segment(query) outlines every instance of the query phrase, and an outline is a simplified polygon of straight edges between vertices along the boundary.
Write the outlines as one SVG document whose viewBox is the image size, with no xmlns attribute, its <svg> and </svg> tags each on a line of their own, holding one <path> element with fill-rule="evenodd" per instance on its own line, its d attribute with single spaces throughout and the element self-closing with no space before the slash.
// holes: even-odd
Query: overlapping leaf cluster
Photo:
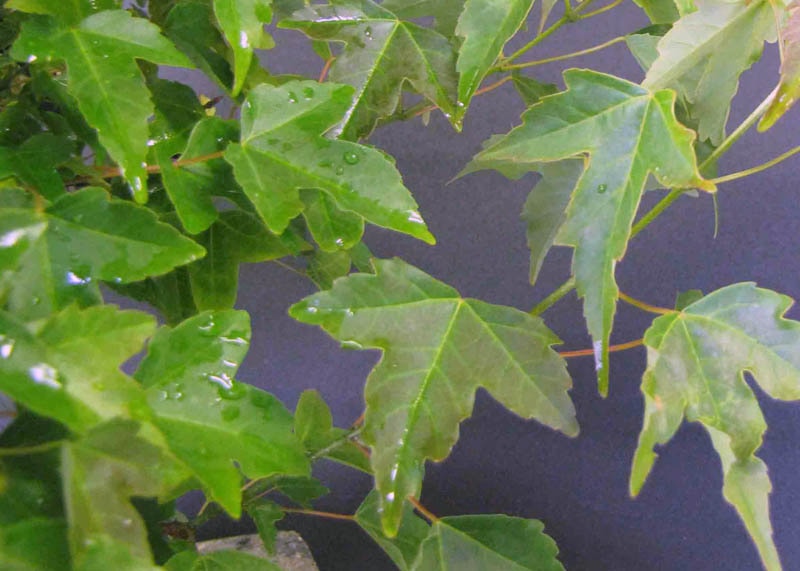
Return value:
<svg viewBox="0 0 800 571">
<path fill-rule="evenodd" d="M 0 567 L 12 569 L 275 569 L 271 564 L 235 552 L 199 556 L 190 540 L 194 529 L 215 513 L 248 514 L 270 548 L 286 502 L 306 507 L 328 490 L 309 475 L 312 462 L 325 457 L 373 475 L 376 487 L 352 517 L 401 570 L 563 569 L 539 521 L 496 515 L 436 517 L 412 506 L 421 489 L 426 461 L 446 458 L 481 386 L 511 411 L 572 436 L 579 432 L 565 360 L 553 349 L 560 341 L 538 316 L 468 298 L 402 259 L 376 260 L 363 240 L 367 222 L 433 244 L 435 240 L 390 156 L 364 142 L 382 124 L 439 110 L 457 131 L 487 76 L 512 81 L 527 108 L 519 128 L 490 140 L 464 172 L 492 168 L 516 179 L 532 171 L 542 176 L 523 208 L 534 283 L 553 244 L 574 248 L 572 273 L 592 338 L 601 394 L 614 384 L 608 353 L 618 297 L 615 270 L 633 236 L 642 195 L 649 188 L 716 191 L 704 175 L 727 144 L 727 118 L 741 75 L 760 57 L 764 44 L 780 38 L 783 60 L 775 97 L 765 103 L 762 130 L 776 123 L 798 94 L 798 11 L 769 0 L 640 0 L 653 25 L 624 38 L 647 75 L 641 84 L 590 70 L 567 70 L 563 90 L 525 74 L 505 46 L 523 28 L 535 45 L 561 27 L 588 17 L 589 0 L 560 7 L 548 0 L 533 17 L 534 0 L 334 0 L 311 3 L 292 0 L 150 0 L 124 4 L 118 0 L 8 0 L 0 12 L 0 391 L 15 402 L 17 418 L 0 435 Z M 646 415 L 631 475 L 631 493 L 638 493 L 655 459 L 654 446 L 667 443 L 684 419 L 704 424 L 722 461 L 725 498 L 738 510 L 768 570 L 781 569 L 769 518 L 770 477 L 756 453 L 767 425 L 743 374 L 747 370 L 774 399 L 800 400 L 799 324 L 784 318 L 790 299 L 746 283 L 726 287 L 656 319 L 645 335 L 649 363 L 642 382 Z M 235 379 L 251 339 L 249 315 L 236 309 L 239 265 L 281 260 L 321 288 L 289 309 L 294 319 L 319 326 L 348 348 L 381 350 L 382 358 L 366 381 L 363 427 L 339 429 L 318 392 L 305 392 L 293 416 L 273 395 Z M 307 34 L 326 71 L 318 80 L 270 72 L 271 24 Z M 228 120 L 188 85 L 162 78 L 163 66 L 196 68 L 217 84 L 232 111 Z M 175 510 L 175 499 L 196 488 L 209 502 L 189 523 Z M 110 290 L 151 304 L 166 324 L 159 327 L 153 315 L 104 303 Z"/>
</svg>

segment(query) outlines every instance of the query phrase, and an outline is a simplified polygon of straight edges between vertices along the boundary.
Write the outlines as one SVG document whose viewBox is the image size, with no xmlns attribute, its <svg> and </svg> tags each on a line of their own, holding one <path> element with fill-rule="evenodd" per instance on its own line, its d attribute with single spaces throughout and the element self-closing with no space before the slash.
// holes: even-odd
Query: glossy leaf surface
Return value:
<svg viewBox="0 0 800 571">
<path fill-rule="evenodd" d="M 351 346 L 382 349 L 385 355 L 368 379 L 366 389 L 367 409 L 363 437 L 373 448 L 371 460 L 382 502 L 384 529 L 390 537 L 397 533 L 406 496 L 419 494 L 425 459 L 442 460 L 457 440 L 459 422 L 470 415 L 476 389 L 482 385 L 505 406 L 524 418 L 533 418 L 573 436 L 578 430 L 573 405 L 566 391 L 572 386 L 563 361 L 550 347 L 560 341 L 540 320 L 514 309 L 461 298 L 455 290 L 400 260 L 375 261 L 376 274 L 359 274 L 335 281 L 333 289 L 312 295 L 290 309 L 291 315 L 301 321 L 322 326 L 331 336 Z"/>
<path fill-rule="evenodd" d="M 429 534 L 429 526 L 419 517 L 414 512 L 411 506 L 406 502 L 403 510 L 401 523 L 396 536 L 390 538 L 385 535 L 381 524 L 380 511 L 380 497 L 377 491 L 372 490 L 359 507 L 355 514 L 356 522 L 381 548 L 392 560 L 400 571 L 410 571 L 422 543 Z"/>
<path fill-rule="evenodd" d="M 444 517 L 433 524 L 430 534 L 421 547 L 419 556 L 413 567 L 413 571 L 482 571 L 492 569 L 508 571 L 563 571 L 565 567 L 556 559 L 558 549 L 554 541 L 543 533 L 543 525 L 540 521 L 497 515 Z"/>
<path fill-rule="evenodd" d="M 204 250 L 169 226 L 160 222 L 151 211 L 127 201 L 110 198 L 104 190 L 97 188 L 87 188 L 65 195 L 35 217 L 47 228 L 21 257 L 14 278 L 7 282 L 9 303 L 12 310 L 25 317 L 42 317 L 73 302 L 88 306 L 99 300 L 96 283 L 98 279 L 114 282 L 130 282 L 165 273 L 175 267 L 190 262 L 204 255 Z M 22 227 L 14 231 L 28 232 L 32 211 L 30 205 L 13 198 L 14 190 L 1 191 L 12 203 L 1 209 L 5 218 L 22 222 Z"/>
<path fill-rule="evenodd" d="M 241 477 L 234 460 L 248 478 L 259 478 L 278 473 L 304 475 L 308 470 L 308 463 L 300 443 L 291 432 L 292 417 L 271 394 L 235 381 L 234 376 L 249 347 L 250 327 L 247 312 L 231 311 L 203 312 L 173 328 L 162 327 L 151 341 L 148 351 L 135 376 L 146 388 L 148 401 L 155 414 L 155 423 L 164 434 L 173 453 L 191 468 L 209 496 L 236 518 L 241 514 Z"/>
<path fill-rule="evenodd" d="M 308 188 L 323 190 L 342 210 L 355 212 L 374 224 L 409 234 L 430 243 L 435 242 L 417 211 L 417 205 L 392 163 L 380 152 L 369 147 L 345 141 L 327 139 L 323 136 L 346 112 L 352 98 L 352 88 L 328 83 L 322 84 L 310 81 L 293 81 L 278 87 L 260 86 L 250 92 L 242 113 L 242 143 L 228 146 L 225 157 L 234 167 L 235 176 L 271 231 L 281 235 L 291 220 L 303 211 L 304 205 L 300 198 L 299 189 Z"/>
<path fill-rule="evenodd" d="M 738 88 L 739 76 L 751 66 L 761 55 L 765 41 L 774 41 L 776 33 L 774 9 L 768 0 L 755 0 L 751 2 L 730 2 L 726 0 L 697 0 L 697 11 L 680 19 L 658 44 L 659 56 L 650 68 L 642 86 L 653 90 L 672 88 L 691 104 L 691 124 L 696 124 L 700 140 L 710 139 L 712 143 L 719 144 L 723 139 L 731 101 Z"/>
<path fill-rule="evenodd" d="M 76 24 L 65 26 L 50 18 L 35 18 L 26 22 L 12 52 L 17 59 L 24 61 L 62 59 L 66 62 L 69 73 L 68 90 L 76 99 L 89 124 L 97 130 L 101 142 L 120 166 L 137 200 L 144 202 L 147 198 L 145 159 L 147 154 L 148 129 L 146 124 L 153 113 L 153 106 L 135 59 L 144 59 L 157 64 L 191 67 L 189 60 L 161 35 L 158 28 L 146 20 L 132 17 L 128 11 L 109 10 L 94 14 Z"/>
<path fill-rule="evenodd" d="M 505 44 L 520 28 L 525 22 L 535 0 L 467 0 L 458 22 L 456 33 L 463 40 L 459 50 L 456 68 L 459 73 L 457 121 L 462 117 L 474 94 L 502 51 Z"/>
<path fill-rule="evenodd" d="M 453 49 L 447 39 L 436 32 L 400 18 L 385 7 L 368 0 L 346 0 L 307 8 L 294 14 L 291 19 L 282 21 L 281 25 L 302 30 L 312 38 L 344 42 L 347 46 L 330 69 L 330 80 L 352 85 L 355 89 L 355 97 L 333 133 L 347 139 L 355 140 L 370 134 L 379 119 L 393 114 L 398 108 L 403 88 L 406 82 L 455 121 L 457 82 Z"/>
<path fill-rule="evenodd" d="M 271 0 L 214 0 L 213 4 L 216 18 L 234 54 L 234 83 L 232 91 L 233 96 L 238 95 L 243 86 L 253 60 L 254 49 L 269 49 L 275 44 L 264 29 L 265 24 L 270 24 L 272 17 Z"/>
<path fill-rule="evenodd" d="M 800 94 L 800 7 L 794 5 L 789 10 L 789 14 L 781 34 L 783 60 L 781 66 L 779 88 L 774 100 L 759 124 L 759 130 L 764 131 L 768 129 L 784 115 L 793 105 Z"/>
<path fill-rule="evenodd" d="M 614 275 L 615 265 L 624 255 L 632 225 L 648 176 L 652 173 L 665 187 L 691 187 L 712 188 L 698 173 L 693 146 L 694 134 L 678 122 L 674 114 L 674 93 L 665 90 L 652 92 L 626 81 L 589 70 L 568 70 L 564 75 L 568 91 L 547 98 L 523 114 L 523 124 L 476 156 L 472 168 L 520 169 L 538 170 L 534 163 L 555 161 L 571 157 L 589 155 L 588 164 L 573 193 L 567 212 L 567 218 L 558 233 L 555 243 L 575 247 L 572 268 L 580 296 L 584 298 L 584 312 L 594 343 L 600 390 L 603 395 L 608 392 L 608 348 L 618 292 Z"/>
<path fill-rule="evenodd" d="M 754 454 L 761 445 L 763 435 L 767 427 L 755 395 L 744 379 L 743 372 L 749 371 L 763 390 L 773 398 L 784 400 L 800 400 L 800 355 L 796 349 L 800 339 L 800 323 L 782 318 L 792 302 L 789 298 L 769 290 L 760 289 L 749 283 L 741 283 L 721 289 L 693 303 L 680 312 L 658 318 L 644 336 L 648 350 L 648 366 L 641 386 L 645 397 L 645 419 L 634 460 L 631 479 L 631 493 L 639 492 L 656 458 L 654 447 L 670 441 L 684 419 L 702 424 L 709 432 L 722 461 L 725 497 L 738 511 L 758 547 L 765 566 L 769 570 L 780 569 L 769 520 L 768 497 L 771 487 L 765 465 Z"/>
<path fill-rule="evenodd" d="M 0 390 L 38 413 L 58 420 L 76 432 L 83 432 L 102 420 L 119 416 L 129 417 L 144 404 L 144 394 L 138 384 L 121 372 L 119 366 L 143 347 L 144 340 L 154 331 L 155 321 L 150 315 L 134 311 L 121 311 L 110 305 L 80 310 L 73 306 L 54 316 L 35 332 L 4 312 L 0 318 L 3 333 L 0 353 L 4 357 L 0 362 Z"/>
</svg>

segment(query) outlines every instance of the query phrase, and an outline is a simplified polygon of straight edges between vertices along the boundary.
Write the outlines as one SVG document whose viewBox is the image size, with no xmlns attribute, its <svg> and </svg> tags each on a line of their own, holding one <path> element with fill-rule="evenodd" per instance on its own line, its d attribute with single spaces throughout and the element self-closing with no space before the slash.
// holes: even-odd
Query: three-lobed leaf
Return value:
<svg viewBox="0 0 800 571">
<path fill-rule="evenodd" d="M 228 145 L 224 158 L 233 165 L 236 178 L 268 227 L 275 234 L 282 234 L 291 220 L 303 212 L 305 206 L 300 196 L 299 189 L 318 189 L 328 195 L 339 209 L 355 213 L 374 224 L 405 233 L 430 243 L 434 241 L 417 210 L 417 205 L 394 166 L 384 154 L 370 147 L 346 141 L 328 139 L 323 136 L 346 112 L 352 97 L 352 87 L 341 85 L 308 81 L 291 81 L 279 87 L 263 85 L 251 90 L 243 107 L 241 143 Z"/>
<path fill-rule="evenodd" d="M 148 402 L 154 413 L 154 423 L 163 432 L 172 452 L 192 470 L 210 497 L 236 518 L 241 514 L 241 473 L 252 479 L 278 474 L 306 475 L 308 463 L 301 444 L 292 433 L 292 417 L 274 396 L 235 380 L 235 374 L 248 349 L 250 336 L 249 315 L 241 311 L 228 310 L 202 313 L 183 322 L 174 328 L 162 327 L 150 341 L 147 354 L 135 375 L 145 388 Z"/>
<path fill-rule="evenodd" d="M 563 361 L 551 347 L 560 340 L 538 319 L 517 310 L 460 297 L 455 290 L 400 260 L 375 260 L 376 274 L 357 274 L 336 281 L 331 290 L 312 295 L 291 308 L 290 315 L 303 322 L 320 325 L 335 338 L 349 346 L 381 349 L 385 354 L 368 379 L 366 389 L 366 418 L 362 437 L 373 449 L 371 460 L 377 488 L 381 495 L 383 528 L 390 537 L 397 533 L 406 496 L 419 494 L 425 459 L 442 460 L 457 441 L 459 423 L 470 415 L 477 387 L 484 387 L 505 406 L 522 417 L 534 419 L 573 436 L 579 431 L 573 406 L 567 392 L 572 385 Z"/>
<path fill-rule="evenodd" d="M 712 437 L 712 442 L 722 461 L 725 497 L 735 507 L 757 545 L 765 567 L 770 570 L 780 569 L 779 559 L 773 542 L 769 517 L 768 498 L 771 487 L 765 465 L 754 454 L 761 445 L 766 425 L 755 395 L 744 379 L 744 371 L 751 373 L 762 389 L 773 398 L 784 400 L 800 400 L 800 357 L 795 349 L 800 341 L 800 323 L 783 318 L 792 302 L 790 298 L 746 282 L 718 290 L 689 305 L 682 310 L 656 319 L 646 333 L 645 342 L 648 348 L 648 365 L 642 381 L 642 389 L 645 399 L 645 419 L 633 463 L 630 492 L 638 494 L 656 458 L 654 447 L 670 441 L 684 419 L 702 424 Z"/>
<path fill-rule="evenodd" d="M 154 24 L 122 10 L 107 10 L 96 13 L 77 23 L 65 25 L 50 17 L 33 17 L 24 24 L 19 37 L 13 46 L 12 55 L 20 61 L 51 60 L 65 60 L 69 75 L 68 90 L 77 100 L 81 111 L 90 125 L 97 130 L 100 140 L 111 156 L 120 166 L 137 200 L 143 202 L 147 200 L 147 172 L 145 166 L 148 136 L 148 121 L 153 112 L 153 106 L 136 61 L 142 59 L 163 65 L 191 67 L 189 60 L 168 41 Z"/>
<path fill-rule="evenodd" d="M 333 0 L 330 4 L 310 7 L 294 13 L 291 18 L 281 22 L 282 27 L 300 29 L 314 39 L 342 42 L 346 44 L 344 51 L 337 57 L 330 70 L 330 80 L 353 85 L 356 95 L 332 133 L 352 141 L 369 135 L 380 119 L 394 114 L 400 104 L 404 85 L 408 83 L 458 125 L 456 100 L 457 82 L 454 51 L 447 38 L 434 31 L 403 19 L 385 7 L 370 0 Z"/>
<path fill-rule="evenodd" d="M 614 274 L 616 264 L 624 255 L 634 219 L 649 175 L 653 174 L 665 187 L 698 187 L 712 190 L 713 186 L 700 177 L 693 147 L 694 133 L 680 124 L 674 116 L 675 94 L 667 90 L 652 92 L 624 80 L 589 70 L 568 70 L 563 74 L 568 91 L 546 98 L 523 114 L 523 124 L 493 143 L 475 157 L 471 169 L 494 168 L 501 171 L 539 170 L 542 163 L 589 155 L 588 163 L 573 192 L 567 210 L 567 216 L 556 237 L 556 243 L 575 247 L 572 267 L 580 296 L 584 298 L 584 312 L 594 343 L 600 391 L 605 395 L 608 390 L 608 348 L 618 293 Z"/>
</svg>

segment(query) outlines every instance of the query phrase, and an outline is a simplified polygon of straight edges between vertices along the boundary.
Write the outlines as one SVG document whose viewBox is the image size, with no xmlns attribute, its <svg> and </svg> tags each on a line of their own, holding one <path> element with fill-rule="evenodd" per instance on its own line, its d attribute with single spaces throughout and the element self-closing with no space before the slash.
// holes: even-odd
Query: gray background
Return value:
<svg viewBox="0 0 800 571">
<path fill-rule="evenodd" d="M 610 397 L 598 397 L 591 358 L 570 360 L 581 435 L 573 439 L 513 416 L 482 392 L 478 397 L 473 417 L 462 425 L 461 437 L 450 458 L 440 464 L 429 464 L 422 500 L 438 516 L 495 512 L 541 519 L 561 548 L 561 559 L 570 571 L 711 570 L 759 570 L 758 556 L 735 512 L 722 499 L 720 464 L 705 433 L 696 425 L 685 425 L 662 453 L 638 500 L 631 500 L 627 491 L 630 465 L 642 419 L 643 402 L 638 388 L 646 353 L 640 348 L 612 356 Z M 528 253 L 519 212 L 536 179 L 533 175 L 512 183 L 494 172 L 477 173 L 448 184 L 491 134 L 506 132 L 518 123 L 523 106 L 510 84 L 475 100 L 459 135 L 437 114 L 425 128 L 418 119 L 377 130 L 370 142 L 392 154 L 438 243 L 434 248 L 372 227 L 367 234 L 367 243 L 379 257 L 399 256 L 473 297 L 527 310 L 568 276 L 571 250 L 553 250 L 534 288 L 528 282 Z M 622 291 L 661 306 L 671 306 L 677 292 L 697 288 L 707 292 L 735 282 L 751 281 L 798 298 L 797 178 L 798 158 L 751 178 L 722 185 L 719 195 L 720 229 L 715 240 L 712 200 L 683 198 L 632 243 L 616 275 Z M 309 283 L 276 265 L 243 266 L 239 306 L 253 315 L 253 344 L 239 378 L 269 390 L 293 408 L 302 390 L 317 387 L 331 406 L 338 424 L 348 426 L 363 411 L 363 385 L 378 353 L 343 351 L 320 330 L 291 321 L 286 308 L 313 290 Z M 800 569 L 800 406 L 771 401 L 756 387 L 770 428 L 760 455 L 768 464 L 774 487 L 771 504 L 775 538 L 786 570 Z M 389 560 L 352 524 L 291 515 L 284 523 L 304 534 L 323 571 L 393 569 Z M 602 16 L 564 28 L 528 56 L 536 59 L 585 48 L 648 24 L 635 5 L 628 3 Z M 721 174 L 761 163 L 798 143 L 795 134 L 800 116 L 795 110 L 768 134 L 749 133 L 721 161 Z M 316 472 L 333 492 L 318 504 L 321 509 L 351 514 L 371 487 L 369 478 L 327 463 Z M 760 63 L 744 75 L 729 124 L 735 126 L 772 90 L 778 71 L 777 50 L 771 45 Z M 273 72 L 300 72 L 316 77 L 321 65 L 299 32 L 277 31 L 278 47 L 263 57 Z M 568 350 L 590 347 L 579 304 L 573 293 L 544 316 Z M 566 66 L 589 67 L 638 81 L 644 76 L 622 43 L 604 51 L 567 62 Z M 620 304 L 613 342 L 639 339 L 653 317 Z M 217 521 L 203 531 L 211 537 L 253 528 L 246 522 Z M 536 78 L 561 84 L 559 64 L 535 68 Z M 531 34 L 538 23 L 538 6 L 531 19 Z M 214 94 L 214 88 L 199 82 L 201 92 Z M 660 197 L 654 194 L 645 198 L 645 209 Z"/>
</svg>

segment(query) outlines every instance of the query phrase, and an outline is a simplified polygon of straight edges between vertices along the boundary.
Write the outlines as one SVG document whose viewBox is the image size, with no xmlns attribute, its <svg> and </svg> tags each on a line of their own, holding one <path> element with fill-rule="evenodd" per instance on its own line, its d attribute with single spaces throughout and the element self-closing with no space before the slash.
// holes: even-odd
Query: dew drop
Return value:
<svg viewBox="0 0 800 571">
<path fill-rule="evenodd" d="M 225 400 L 238 400 L 246 396 L 247 392 L 247 388 L 243 384 L 239 383 L 234 383 L 228 388 L 219 387 L 218 393 L 221 398 Z"/>
<path fill-rule="evenodd" d="M 279 139 L 275 138 L 269 138 L 267 141 L 268 145 L 272 146 L 276 145 L 280 142 Z"/>
<path fill-rule="evenodd" d="M 348 340 L 341 342 L 341 348 L 345 350 L 362 350 L 365 348 L 361 344 L 355 341 L 351 340 Z"/>
<path fill-rule="evenodd" d="M 305 87 L 303 90 L 303 94 L 305 99 L 309 100 L 313 98 L 315 93 L 313 88 L 309 87 Z"/>
<path fill-rule="evenodd" d="M 338 175 L 342 175 L 344 172 L 344 168 L 340 166 L 335 169 L 335 173 Z"/>
<path fill-rule="evenodd" d="M 358 163 L 360 159 L 357 153 L 351 151 L 344 153 L 343 158 L 346 163 L 350 165 L 354 165 Z"/>
<path fill-rule="evenodd" d="M 222 420 L 228 422 L 232 421 L 236 419 L 240 416 L 240 411 L 239 407 L 234 405 L 224 407 L 221 411 Z"/>
<path fill-rule="evenodd" d="M 12 355 L 14 348 L 15 344 L 15 340 L 4 335 L 0 334 L 0 356 L 4 359 L 8 359 Z"/>
<path fill-rule="evenodd" d="M 391 493 L 386 494 L 385 499 L 386 497 L 386 501 L 391 502 L 393 502 L 395 498 L 395 494 L 393 492 L 389 492 Z"/>
<path fill-rule="evenodd" d="M 65 281 L 67 285 L 79 286 L 80 285 L 86 285 L 90 284 L 92 280 L 91 277 L 82 278 L 73 272 L 68 270 L 65 275 Z"/>
<path fill-rule="evenodd" d="M 597 187 L 597 193 L 602 194 L 606 192 L 607 190 L 607 185 L 605 184 L 599 184 Z"/>
<path fill-rule="evenodd" d="M 316 307 L 310 306 L 306 308 L 306 312 L 314 314 L 318 312 L 318 310 Z"/>
<path fill-rule="evenodd" d="M 288 102 L 292 104 L 297 103 L 298 99 L 296 94 L 294 92 L 290 91 L 288 95 Z"/>
<path fill-rule="evenodd" d="M 45 363 L 39 363 L 29 368 L 28 372 L 29 376 L 33 382 L 39 385 L 43 385 L 55 389 L 60 389 L 62 385 L 57 378 L 57 371 L 51 366 Z"/>
<path fill-rule="evenodd" d="M 198 328 L 202 335 L 207 336 L 214 336 L 215 321 L 211 318 L 204 324 L 199 326 Z"/>
<path fill-rule="evenodd" d="M 240 33 L 239 44 L 242 49 L 248 49 L 250 46 L 250 44 L 248 36 L 246 32 L 242 30 Z"/>
<path fill-rule="evenodd" d="M 27 61 L 29 64 L 34 62 L 39 58 L 35 55 L 32 54 L 28 56 Z"/>
<path fill-rule="evenodd" d="M 372 28 L 369 26 L 367 26 L 364 32 L 365 37 L 369 40 L 371 40 L 373 36 L 372 35 Z"/>
</svg>

